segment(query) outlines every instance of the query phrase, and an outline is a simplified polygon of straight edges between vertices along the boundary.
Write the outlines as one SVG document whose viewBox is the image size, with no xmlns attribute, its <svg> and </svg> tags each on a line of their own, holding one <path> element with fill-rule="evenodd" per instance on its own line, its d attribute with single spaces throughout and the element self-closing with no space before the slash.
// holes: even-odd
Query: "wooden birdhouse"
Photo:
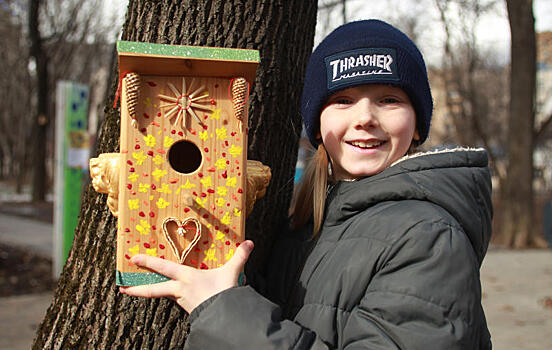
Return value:
<svg viewBox="0 0 552 350">
<path fill-rule="evenodd" d="M 120 141 L 120 153 L 103 155 L 91 160 L 91 173 L 96 191 L 109 193 L 108 204 L 113 213 L 118 216 L 117 257 L 117 285 L 149 284 L 166 280 L 165 277 L 137 267 L 129 261 L 134 254 L 145 254 L 166 259 L 197 268 L 208 269 L 219 267 L 229 260 L 244 237 L 245 218 L 255 199 L 262 196 L 270 178 L 270 170 L 258 162 L 247 161 L 247 100 L 259 60 L 258 51 L 250 50 L 166 45 L 120 41 L 118 45 L 120 85 L 121 134 Z"/>
</svg>

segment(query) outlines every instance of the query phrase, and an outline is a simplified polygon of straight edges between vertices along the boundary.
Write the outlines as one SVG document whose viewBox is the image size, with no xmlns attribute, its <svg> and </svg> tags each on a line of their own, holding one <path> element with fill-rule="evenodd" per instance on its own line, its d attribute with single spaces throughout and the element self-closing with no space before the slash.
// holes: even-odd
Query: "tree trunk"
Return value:
<svg viewBox="0 0 552 350">
<path fill-rule="evenodd" d="M 259 201 L 247 224 L 247 236 L 256 242 L 255 255 L 248 265 L 260 266 L 268 252 L 272 239 L 278 232 L 278 227 L 286 217 L 293 186 L 293 175 L 301 126 L 298 109 L 304 69 L 312 47 L 316 17 L 316 1 L 294 0 L 284 2 L 276 0 L 179 1 L 130 0 L 122 40 L 177 44 L 248 48 L 260 49 L 261 61 L 250 102 L 249 147 L 249 159 L 257 159 L 272 168 L 273 179 L 265 198 Z M 106 195 L 99 195 L 89 186 L 84 196 L 74 244 L 60 278 L 53 302 L 39 328 L 33 345 L 34 349 L 84 348 L 97 349 L 140 348 L 145 349 L 182 348 L 188 332 L 187 314 L 169 299 L 146 300 L 119 295 L 115 285 L 115 260 L 116 220 L 106 208 Z M 119 113 L 110 109 L 106 114 L 98 139 L 98 153 L 118 151 L 119 125 Z M 112 105 L 117 83 L 113 81 L 108 106 Z"/>
<path fill-rule="evenodd" d="M 40 0 L 30 0 L 29 5 L 29 35 L 31 43 L 30 54 L 35 59 L 36 67 L 37 108 L 32 128 L 33 132 L 32 163 L 32 199 L 35 201 L 42 201 L 45 199 L 47 184 L 46 161 L 47 132 L 49 123 L 48 106 L 49 97 L 48 94 L 48 59 L 43 47 L 39 26 Z"/>
<path fill-rule="evenodd" d="M 533 225 L 533 173 L 534 119 L 536 80 L 536 43 L 532 5 L 532 0 L 506 0 L 511 31 L 511 66 L 510 99 L 507 146 L 508 160 L 507 177 L 503 194 L 504 212 L 502 226 L 506 246 L 520 248 L 532 244 L 535 231 Z"/>
</svg>

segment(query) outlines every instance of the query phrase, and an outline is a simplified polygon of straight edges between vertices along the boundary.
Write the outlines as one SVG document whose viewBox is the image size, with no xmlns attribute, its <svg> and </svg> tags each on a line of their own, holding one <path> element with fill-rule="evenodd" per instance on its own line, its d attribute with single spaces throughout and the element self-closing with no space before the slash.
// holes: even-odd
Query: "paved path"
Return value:
<svg viewBox="0 0 552 350">
<path fill-rule="evenodd" d="M 481 270 L 481 277 L 483 292 L 483 304 L 487 317 L 488 324 L 493 340 L 494 349 L 503 350 L 539 350 L 552 349 L 552 309 L 544 306 L 545 298 L 552 298 L 552 250 L 527 250 L 523 251 L 489 250 Z M 51 301 L 52 293 L 0 298 L 0 349 L 18 350 L 30 348 L 35 332 Z M 52 246 L 52 228 L 51 224 L 20 217 L 0 214 L 0 242 L 29 247 L 41 253 L 51 256 Z"/>
</svg>

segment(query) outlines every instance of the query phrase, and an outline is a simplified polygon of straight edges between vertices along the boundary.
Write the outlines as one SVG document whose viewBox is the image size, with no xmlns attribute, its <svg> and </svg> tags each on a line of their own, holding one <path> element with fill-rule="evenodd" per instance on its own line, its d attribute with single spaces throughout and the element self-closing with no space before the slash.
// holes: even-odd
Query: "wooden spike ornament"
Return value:
<svg viewBox="0 0 552 350">
<path fill-rule="evenodd" d="M 124 78 L 126 83 L 126 94 L 128 110 L 128 113 L 131 118 L 131 125 L 137 129 L 138 125 L 136 118 L 136 111 L 139 97 L 140 93 L 140 77 L 137 73 L 131 72 L 126 74 Z"/>
<path fill-rule="evenodd" d="M 248 83 L 246 79 L 242 77 L 238 77 L 233 79 L 231 85 L 233 109 L 235 117 L 239 120 L 243 120 L 244 112 L 247 100 L 248 94 Z"/>
</svg>

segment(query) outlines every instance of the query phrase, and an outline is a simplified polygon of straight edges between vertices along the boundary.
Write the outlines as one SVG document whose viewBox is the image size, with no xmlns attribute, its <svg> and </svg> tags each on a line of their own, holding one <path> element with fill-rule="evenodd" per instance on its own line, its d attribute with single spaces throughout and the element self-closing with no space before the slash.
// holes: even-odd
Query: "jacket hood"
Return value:
<svg viewBox="0 0 552 350">
<path fill-rule="evenodd" d="M 380 173 L 357 181 L 348 182 L 340 181 L 331 189 L 327 200 L 325 225 L 335 225 L 382 201 L 411 200 L 419 200 L 431 202 L 443 208 L 457 220 L 469 238 L 480 263 L 486 253 L 491 234 L 492 207 L 491 194 L 491 179 L 487 153 L 484 149 L 473 149 L 457 148 L 432 152 L 420 153 L 404 157 Z"/>
</svg>

